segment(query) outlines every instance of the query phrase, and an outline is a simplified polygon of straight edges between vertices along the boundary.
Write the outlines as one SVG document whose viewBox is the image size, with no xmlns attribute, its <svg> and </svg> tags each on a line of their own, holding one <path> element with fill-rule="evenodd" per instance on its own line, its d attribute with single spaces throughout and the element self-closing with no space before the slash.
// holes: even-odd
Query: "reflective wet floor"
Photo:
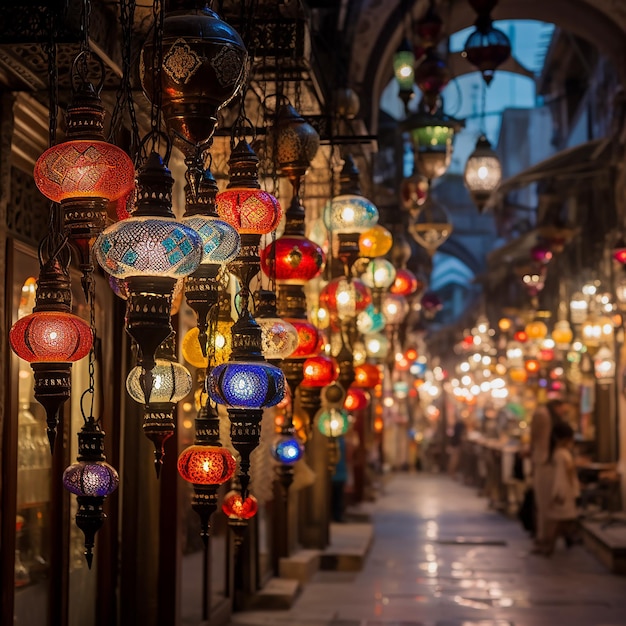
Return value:
<svg viewBox="0 0 626 626">
<path fill-rule="evenodd" d="M 477 497 L 475 490 L 455 483 L 445 476 L 413 474 L 399 474 L 389 479 L 371 511 L 375 530 L 374 541 L 364 568 L 359 573 L 321 572 L 306 585 L 290 611 L 241 613 L 232 618 L 237 623 L 300 626 L 626 626 L 626 578 L 611 575 L 582 545 L 566 549 L 561 543 L 550 559 L 530 554 L 530 542 L 518 523 L 488 509 L 485 499 Z"/>
</svg>

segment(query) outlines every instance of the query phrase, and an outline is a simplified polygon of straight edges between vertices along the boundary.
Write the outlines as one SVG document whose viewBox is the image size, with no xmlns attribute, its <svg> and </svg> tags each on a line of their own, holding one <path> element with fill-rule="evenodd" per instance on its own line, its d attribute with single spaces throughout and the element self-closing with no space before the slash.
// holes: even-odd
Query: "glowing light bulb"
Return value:
<svg viewBox="0 0 626 626">
<path fill-rule="evenodd" d="M 485 180 L 487 177 L 489 172 L 487 167 L 485 166 L 480 166 L 478 169 L 477 173 L 478 177 L 482 180 Z"/>
</svg>

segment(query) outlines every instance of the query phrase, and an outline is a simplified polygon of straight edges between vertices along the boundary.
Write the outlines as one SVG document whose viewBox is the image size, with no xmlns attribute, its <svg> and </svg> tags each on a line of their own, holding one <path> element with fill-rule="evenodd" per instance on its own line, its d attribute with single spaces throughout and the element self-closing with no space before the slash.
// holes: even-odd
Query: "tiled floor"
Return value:
<svg viewBox="0 0 626 626">
<path fill-rule="evenodd" d="M 611 575 L 581 546 L 567 550 L 561 545 L 551 559 L 529 554 L 530 543 L 517 523 L 487 509 L 485 500 L 478 498 L 473 489 L 461 486 L 442 476 L 407 474 L 392 477 L 372 509 L 375 526 L 375 539 L 364 569 L 357 574 L 321 572 L 307 585 L 290 611 L 235 614 L 232 623 L 288 626 L 626 626 L 626 579 Z"/>
</svg>

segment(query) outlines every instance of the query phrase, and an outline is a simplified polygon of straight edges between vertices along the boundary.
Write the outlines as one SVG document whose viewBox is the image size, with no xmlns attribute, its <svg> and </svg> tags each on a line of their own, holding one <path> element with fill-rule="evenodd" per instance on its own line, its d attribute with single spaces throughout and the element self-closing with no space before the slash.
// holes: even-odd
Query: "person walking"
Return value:
<svg viewBox="0 0 626 626">
<path fill-rule="evenodd" d="M 568 546 L 574 530 L 577 513 L 576 500 L 580 494 L 580 489 L 572 452 L 574 444 L 574 432 L 570 425 L 564 422 L 559 422 L 552 428 L 549 456 L 547 465 L 551 474 L 551 498 L 546 513 L 545 542 L 543 552 L 546 556 L 550 556 L 554 550 L 556 542 L 559 536 L 563 536 Z"/>
<path fill-rule="evenodd" d="M 535 552 L 542 552 L 548 538 L 547 533 L 547 519 L 546 515 L 552 499 L 552 482 L 553 473 L 548 463 L 550 452 L 550 445 L 552 429 L 558 423 L 562 422 L 569 408 L 567 403 L 559 399 L 553 399 L 546 404 L 538 407 L 533 416 L 530 429 L 530 455 L 532 466 L 532 484 L 534 493 L 535 511 Z"/>
</svg>

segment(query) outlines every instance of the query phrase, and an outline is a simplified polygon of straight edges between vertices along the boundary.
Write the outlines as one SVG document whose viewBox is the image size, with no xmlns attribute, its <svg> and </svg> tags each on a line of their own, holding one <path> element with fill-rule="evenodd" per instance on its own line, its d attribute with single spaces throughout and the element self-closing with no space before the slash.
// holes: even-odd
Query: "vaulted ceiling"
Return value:
<svg viewBox="0 0 626 626">
<path fill-rule="evenodd" d="M 382 91 L 392 77 L 392 57 L 404 34 L 406 21 L 403 17 L 404 8 L 409 4 L 411 15 L 416 19 L 425 12 L 429 0 L 416 0 L 408 3 L 404 0 L 352 0 L 347 2 L 349 19 L 352 23 L 350 30 L 350 68 L 348 74 L 352 85 L 361 95 L 364 116 L 374 133 L 377 125 L 377 104 Z M 611 59 L 626 86 L 626 1 L 616 0 L 500 0 L 493 13 L 494 19 L 531 19 L 553 23 L 559 27 L 591 42 L 605 55 Z M 472 25 L 476 17 L 467 0 L 440 0 L 437 4 L 437 9 L 444 20 L 446 33 L 451 34 Z"/>
</svg>

